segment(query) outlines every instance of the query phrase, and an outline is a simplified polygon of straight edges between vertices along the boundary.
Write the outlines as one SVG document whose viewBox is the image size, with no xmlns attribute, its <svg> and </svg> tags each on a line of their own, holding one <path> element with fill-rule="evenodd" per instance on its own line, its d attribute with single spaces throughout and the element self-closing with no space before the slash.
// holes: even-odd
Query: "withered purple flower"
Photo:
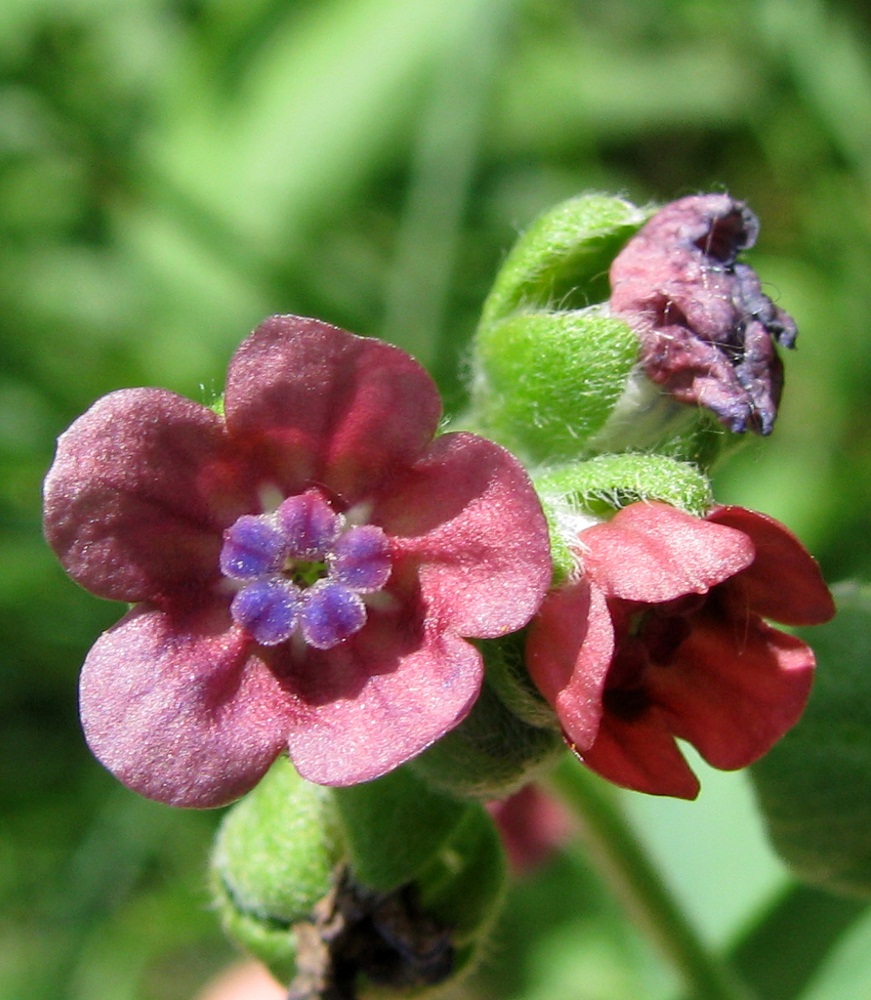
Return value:
<svg viewBox="0 0 871 1000">
<path fill-rule="evenodd" d="M 783 387 L 783 367 L 775 346 L 794 347 L 797 332 L 794 321 L 764 294 L 754 269 L 736 260 L 740 252 L 754 245 L 760 225 L 748 206 L 724 193 L 685 197 L 664 207 L 631 239 L 613 262 L 610 273 L 612 313 L 626 320 L 641 340 L 641 361 L 646 375 L 676 399 L 708 408 L 731 432 L 771 433 Z"/>
<path fill-rule="evenodd" d="M 230 364 L 223 415 L 159 388 L 122 390 L 100 400 L 63 435 L 45 486 L 45 534 L 71 577 L 98 596 L 133 603 L 132 611 L 95 643 L 82 670 L 80 714 L 94 754 L 123 781 L 146 796 L 177 805 L 214 806 L 230 801 L 253 786 L 284 747 L 303 776 L 323 784 L 344 785 L 376 778 L 423 750 L 463 718 L 478 695 L 483 675 L 482 655 L 466 638 L 496 637 L 524 626 L 541 602 L 551 574 L 546 524 L 537 497 L 521 465 L 500 446 L 466 432 L 436 435 L 441 413 L 437 389 L 421 366 L 400 349 L 310 319 L 282 315 L 267 320 L 243 343 Z"/>
</svg>

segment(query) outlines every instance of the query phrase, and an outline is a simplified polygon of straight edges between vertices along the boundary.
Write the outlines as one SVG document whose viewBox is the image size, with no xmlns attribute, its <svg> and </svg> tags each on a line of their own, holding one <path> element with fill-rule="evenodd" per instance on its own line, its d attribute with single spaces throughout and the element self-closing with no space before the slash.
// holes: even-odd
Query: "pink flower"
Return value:
<svg viewBox="0 0 871 1000">
<path fill-rule="evenodd" d="M 547 596 L 530 630 L 527 649 L 529 670 L 542 693 L 555 708 L 568 742 L 588 767 L 617 784 L 640 791 L 692 798 L 698 793 L 698 782 L 677 746 L 676 737 L 690 742 L 711 765 L 726 770 L 745 767 L 766 752 L 800 717 L 810 690 L 815 662 L 812 651 L 799 639 L 768 626 L 765 617 L 789 625 L 819 624 L 832 616 L 835 607 L 815 562 L 791 533 L 767 516 L 737 507 L 716 507 L 703 520 L 662 503 L 634 503 L 608 521 L 580 531 L 577 546 L 583 576 Z"/>
<path fill-rule="evenodd" d="M 466 432 L 435 436 L 441 414 L 438 393 L 426 372 L 404 351 L 310 319 L 282 316 L 269 318 L 241 345 L 229 367 L 223 415 L 159 388 L 118 391 L 100 400 L 63 435 L 45 486 L 45 534 L 71 576 L 97 596 L 134 603 L 132 610 L 94 644 L 81 677 L 81 717 L 94 754 L 129 787 L 168 804 L 205 807 L 228 803 L 254 785 L 284 747 L 303 776 L 320 784 L 345 785 L 376 778 L 424 750 L 463 718 L 477 697 L 483 674 L 481 655 L 464 637 L 495 637 L 516 630 L 530 619 L 548 586 L 551 573 L 546 526 L 536 495 L 518 461 L 499 446 Z"/>
</svg>

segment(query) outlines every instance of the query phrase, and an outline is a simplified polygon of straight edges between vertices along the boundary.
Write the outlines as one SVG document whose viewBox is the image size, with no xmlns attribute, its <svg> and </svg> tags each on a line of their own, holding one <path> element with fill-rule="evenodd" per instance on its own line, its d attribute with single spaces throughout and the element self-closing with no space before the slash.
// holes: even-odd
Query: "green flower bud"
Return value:
<svg viewBox="0 0 871 1000">
<path fill-rule="evenodd" d="M 607 195 L 585 194 L 571 199 L 540 216 L 519 239 L 505 260 L 483 307 L 481 326 L 488 326 L 517 312 L 565 310 L 583 308 L 593 303 L 607 301 L 609 295 L 608 272 L 612 261 L 624 244 L 651 216 L 652 210 L 639 208 L 625 200 Z"/>
<path fill-rule="evenodd" d="M 507 865 L 500 836 L 491 817 L 479 803 L 467 803 L 463 818 L 443 847 L 419 874 L 417 879 L 422 907 L 445 925 L 452 927 L 452 939 L 456 954 L 454 968 L 455 973 L 470 971 L 480 958 L 489 933 L 500 911 L 507 882 Z"/>
<path fill-rule="evenodd" d="M 282 756 L 253 791 L 226 813 L 217 835 L 211 863 L 213 897 L 226 934 L 262 960 L 281 981 L 289 982 L 295 973 L 297 945 L 293 924 L 309 917 L 317 903 L 334 887 L 334 870 L 345 855 L 344 839 L 331 790 L 305 782 Z"/>
<path fill-rule="evenodd" d="M 638 339 L 626 322 L 609 316 L 605 308 L 597 306 L 582 310 L 551 312 L 523 312 L 479 328 L 475 341 L 472 397 L 474 427 L 533 463 L 564 461 L 583 453 L 585 441 L 601 431 L 614 411 L 635 368 L 638 354 Z"/>
<path fill-rule="evenodd" d="M 334 800 L 347 835 L 349 858 L 358 880 L 375 889 L 386 892 L 412 880 L 418 873 L 442 848 L 462 820 L 468 805 L 437 791 L 406 765 L 374 781 L 334 790 Z"/>
<path fill-rule="evenodd" d="M 552 730 L 555 734 L 560 732 L 560 726 L 553 709 L 540 693 L 530 677 L 525 662 L 526 629 L 497 640 L 487 640 L 479 644 L 484 657 L 488 683 L 508 711 L 532 729 Z"/>
<path fill-rule="evenodd" d="M 504 894 L 505 860 L 491 817 L 475 802 L 462 802 L 431 790 L 406 767 L 378 781 L 348 789 L 330 789 L 305 782 L 283 758 L 250 794 L 227 813 L 218 833 L 212 860 L 212 894 L 227 934 L 265 963 L 279 980 L 290 983 L 290 1000 L 307 1000 L 318 995 L 354 996 L 364 1000 L 393 997 L 423 997 L 466 970 L 481 951 Z"/>
<path fill-rule="evenodd" d="M 573 458 L 583 452 L 584 442 L 604 427 L 637 364 L 639 345 L 637 336 L 626 322 L 611 317 L 602 305 L 609 298 L 608 267 L 626 240 L 647 220 L 649 213 L 615 197 L 586 195 L 569 200 L 539 218 L 519 240 L 506 259 L 486 300 L 474 344 L 471 423 L 478 429 L 533 462 L 553 462 Z"/>
<path fill-rule="evenodd" d="M 453 795 L 487 800 L 505 797 L 525 784 L 542 768 L 553 761 L 565 748 L 557 726 L 552 723 L 552 715 L 541 714 L 551 724 L 546 728 L 528 724 L 507 708 L 488 679 L 467 718 L 411 763 L 411 767 L 431 784 Z M 489 643 L 484 648 L 485 658 L 493 648 Z"/>
</svg>

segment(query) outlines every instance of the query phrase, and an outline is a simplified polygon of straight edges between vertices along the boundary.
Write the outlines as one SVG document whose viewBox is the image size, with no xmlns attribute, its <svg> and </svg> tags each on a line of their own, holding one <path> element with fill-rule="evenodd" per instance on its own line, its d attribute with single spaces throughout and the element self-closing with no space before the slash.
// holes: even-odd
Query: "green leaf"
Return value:
<svg viewBox="0 0 871 1000">
<path fill-rule="evenodd" d="M 835 892 L 871 897 L 871 668 L 871 588 L 847 584 L 836 590 L 838 615 L 827 625 L 799 632 L 817 653 L 818 666 L 814 689 L 807 709 L 800 723 L 765 757 L 750 770 L 773 845 L 801 879 Z"/>
<path fill-rule="evenodd" d="M 806 987 L 835 945 L 866 909 L 865 902 L 832 895 L 816 888 L 802 885 L 792 885 L 774 904 L 758 923 L 739 941 L 730 954 L 730 962 L 759 996 L 769 1000 L 794 1000 L 802 995 Z M 797 940 L 802 942 L 801 948 L 794 947 Z"/>
</svg>

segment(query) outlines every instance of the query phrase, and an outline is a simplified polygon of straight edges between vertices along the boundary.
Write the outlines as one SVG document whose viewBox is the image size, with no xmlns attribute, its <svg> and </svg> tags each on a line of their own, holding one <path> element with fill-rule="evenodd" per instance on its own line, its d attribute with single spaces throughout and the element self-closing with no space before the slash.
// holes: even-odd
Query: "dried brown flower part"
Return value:
<svg viewBox="0 0 871 1000">
<path fill-rule="evenodd" d="M 641 359 L 646 375 L 677 400 L 708 408 L 731 432 L 771 433 L 783 388 L 783 366 L 775 346 L 793 347 L 797 333 L 794 321 L 764 294 L 754 269 L 735 260 L 740 252 L 754 245 L 760 224 L 747 205 L 723 193 L 686 197 L 664 207 L 631 239 L 613 262 L 610 273 L 612 313 L 629 323 L 641 339 Z"/>
<path fill-rule="evenodd" d="M 332 892 L 317 905 L 311 921 L 296 925 L 297 946 L 297 975 L 290 987 L 287 1000 L 356 1000 L 360 976 L 372 983 L 398 989 L 437 984 L 449 977 L 454 968 L 454 950 L 448 929 L 440 926 L 420 908 L 414 886 L 406 885 L 388 893 L 379 893 L 358 886 L 346 871 Z"/>
</svg>

